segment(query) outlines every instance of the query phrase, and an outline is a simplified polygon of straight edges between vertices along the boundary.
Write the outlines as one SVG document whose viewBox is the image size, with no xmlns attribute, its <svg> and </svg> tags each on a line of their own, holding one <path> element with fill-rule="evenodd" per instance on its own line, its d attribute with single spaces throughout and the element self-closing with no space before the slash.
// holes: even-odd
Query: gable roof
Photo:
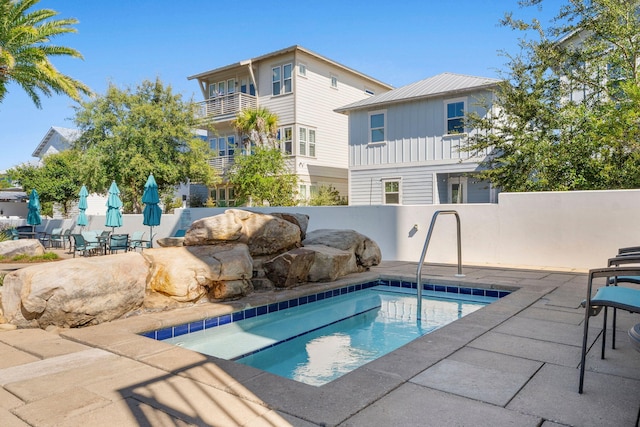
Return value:
<svg viewBox="0 0 640 427">
<path fill-rule="evenodd" d="M 289 47 L 276 51 L 252 58 L 240 61 L 232 64 L 193 75 L 187 77 L 188 80 L 204 78 L 211 74 L 218 73 L 242 66 L 244 66 L 297 51 L 302 52 L 315 57 L 338 68 L 339 68 L 374 82 L 392 89 L 394 87 L 378 80 L 365 74 L 341 64 L 328 58 L 314 52 L 299 45 L 294 45 Z"/>
<path fill-rule="evenodd" d="M 496 86 L 501 80 L 492 78 L 471 76 L 445 72 L 396 89 L 349 104 L 335 110 L 337 112 L 346 113 L 350 111 L 368 108 L 385 104 L 390 104 L 416 100 L 446 95 L 450 96 L 474 90 L 489 88 Z"/>
<path fill-rule="evenodd" d="M 51 139 L 56 133 L 60 135 L 64 139 L 70 143 L 76 140 L 80 136 L 81 132 L 77 129 L 65 128 L 61 127 L 53 126 L 48 131 L 32 154 L 33 157 L 41 157 L 42 151 L 47 145 Z"/>
</svg>

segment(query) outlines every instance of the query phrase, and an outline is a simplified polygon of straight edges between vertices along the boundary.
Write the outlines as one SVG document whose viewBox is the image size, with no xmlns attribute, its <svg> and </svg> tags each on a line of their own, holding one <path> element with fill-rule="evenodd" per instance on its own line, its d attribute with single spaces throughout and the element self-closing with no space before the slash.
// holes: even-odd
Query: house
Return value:
<svg viewBox="0 0 640 427">
<path fill-rule="evenodd" d="M 292 170 L 299 178 L 299 196 L 303 201 L 322 185 L 331 185 L 345 196 L 348 190 L 348 117 L 333 111 L 338 107 L 392 90 L 391 86 L 302 47 L 297 45 L 191 76 L 187 79 L 197 80 L 205 101 L 200 103 L 202 117 L 216 129 L 208 134 L 209 145 L 218 155 L 210 161 L 212 166 L 222 173 L 232 164 L 241 137 L 233 127 L 232 122 L 238 112 L 251 108 L 264 107 L 279 117 L 278 140 Z M 236 203 L 233 189 L 224 179 L 222 184 L 210 190 L 209 196 L 220 206 L 232 206 Z"/>
<path fill-rule="evenodd" d="M 81 133 L 78 129 L 74 129 L 53 126 L 48 131 L 43 138 L 32 154 L 32 156 L 40 159 L 40 161 L 47 155 L 61 152 L 70 148 L 73 142 L 80 137 Z"/>
<path fill-rule="evenodd" d="M 334 110 L 349 116 L 349 205 L 397 204 L 408 205 L 454 203 L 487 203 L 496 201 L 496 190 L 488 183 L 471 177 L 469 173 L 478 170 L 480 162 L 488 153 L 484 152 L 473 157 L 463 149 L 468 136 L 475 131 L 465 127 L 464 114 L 473 111 L 483 116 L 488 112 L 484 105 L 491 105 L 493 92 L 500 80 L 449 73 L 443 73 L 420 81 L 340 107 Z"/>
</svg>

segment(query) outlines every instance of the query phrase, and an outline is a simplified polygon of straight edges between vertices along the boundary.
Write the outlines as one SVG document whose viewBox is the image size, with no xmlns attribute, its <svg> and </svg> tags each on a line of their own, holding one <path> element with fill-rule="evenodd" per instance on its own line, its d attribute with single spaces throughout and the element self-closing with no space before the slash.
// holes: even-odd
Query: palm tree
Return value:
<svg viewBox="0 0 640 427">
<path fill-rule="evenodd" d="M 81 93 L 90 94 L 90 89 L 81 82 L 59 72 L 49 60 L 50 56 L 69 56 L 83 59 L 81 54 L 76 49 L 48 44 L 51 38 L 61 34 L 77 32 L 70 26 L 77 23 L 77 19 L 50 20 L 59 13 L 49 9 L 27 11 L 40 0 L 0 0 L 0 103 L 5 98 L 8 83 L 12 81 L 22 87 L 37 107 L 41 108 L 40 93 L 50 97 L 52 93 L 64 94 L 79 102 Z"/>
<path fill-rule="evenodd" d="M 246 136 L 252 145 L 264 146 L 272 148 L 275 147 L 275 141 L 278 125 L 278 116 L 264 107 L 254 109 L 247 109 L 239 112 L 233 122 L 233 126 L 244 136 Z"/>
</svg>

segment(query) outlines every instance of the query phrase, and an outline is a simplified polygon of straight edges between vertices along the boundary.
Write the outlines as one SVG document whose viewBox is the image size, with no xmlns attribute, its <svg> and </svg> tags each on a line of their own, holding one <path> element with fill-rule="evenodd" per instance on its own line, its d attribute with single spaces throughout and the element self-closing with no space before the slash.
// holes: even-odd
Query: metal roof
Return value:
<svg viewBox="0 0 640 427">
<path fill-rule="evenodd" d="M 227 71 L 237 67 L 244 66 L 282 55 L 288 53 L 299 51 L 315 57 L 323 61 L 362 77 L 392 89 L 393 86 L 378 80 L 372 77 L 330 59 L 298 45 L 294 45 L 289 47 L 263 55 L 218 68 L 193 75 L 187 77 L 188 80 L 205 78 L 211 74 Z"/>
<path fill-rule="evenodd" d="M 47 144 L 52 137 L 57 133 L 61 135 L 64 139 L 70 143 L 78 139 L 81 134 L 81 131 L 77 129 L 65 128 L 61 127 L 53 126 L 48 131 L 32 154 L 33 157 L 40 157 L 41 151 Z"/>
<path fill-rule="evenodd" d="M 27 200 L 28 198 L 27 194 L 23 191 L 0 191 L 0 201 L 7 202 L 7 201 L 16 202 L 21 202 Z"/>
<path fill-rule="evenodd" d="M 501 80 L 492 78 L 471 76 L 445 72 L 393 90 L 358 101 L 337 109 L 334 111 L 345 113 L 354 110 L 368 108 L 385 104 L 389 104 L 440 96 L 446 95 L 448 96 L 480 89 L 488 88 L 496 86 Z"/>
</svg>

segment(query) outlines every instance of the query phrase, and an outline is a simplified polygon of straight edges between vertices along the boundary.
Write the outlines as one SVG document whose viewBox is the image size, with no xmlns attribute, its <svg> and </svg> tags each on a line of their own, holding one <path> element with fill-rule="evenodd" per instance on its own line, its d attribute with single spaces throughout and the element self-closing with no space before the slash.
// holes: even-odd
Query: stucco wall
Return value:
<svg viewBox="0 0 640 427">
<path fill-rule="evenodd" d="M 640 226 L 637 219 L 640 214 L 640 190 L 615 191 L 554 192 L 538 193 L 501 193 L 497 204 L 434 205 L 416 206 L 356 206 L 272 208 L 251 209 L 266 212 L 292 212 L 305 213 L 310 216 L 309 230 L 324 228 L 354 229 L 374 239 L 380 246 L 385 260 L 418 261 L 433 214 L 436 210 L 456 209 L 461 217 L 462 250 L 463 264 L 521 266 L 584 270 L 605 266 L 608 258 L 614 255 L 619 247 L 640 245 Z M 454 215 L 441 215 L 437 221 L 426 258 L 427 262 L 456 263 L 456 228 Z M 194 220 L 223 212 L 225 208 L 177 209 L 174 215 L 163 215 L 161 226 L 154 228 L 159 237 L 172 235 L 177 229 L 186 228 Z M 124 215 L 124 225 L 115 232 L 131 233 L 136 230 L 149 230 L 142 223 L 142 215 Z M 73 225 L 73 220 L 45 220 L 40 229 Z M 91 216 L 88 229 L 104 228 L 105 216 Z M 417 231 L 412 228 L 418 224 Z"/>
</svg>

